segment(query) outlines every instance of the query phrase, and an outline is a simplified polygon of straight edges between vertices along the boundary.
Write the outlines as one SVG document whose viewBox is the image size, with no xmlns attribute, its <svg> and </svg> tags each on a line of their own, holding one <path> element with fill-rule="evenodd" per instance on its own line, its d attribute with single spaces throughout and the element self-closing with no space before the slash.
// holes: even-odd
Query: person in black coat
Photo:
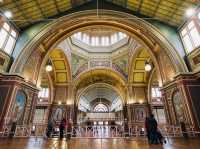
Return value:
<svg viewBox="0 0 200 149">
<path fill-rule="evenodd" d="M 148 123 L 149 129 L 149 135 L 150 143 L 157 144 L 158 144 L 158 138 L 157 127 L 158 125 L 156 119 L 155 119 L 153 114 L 151 114 L 148 121 L 149 125 Z"/>
</svg>

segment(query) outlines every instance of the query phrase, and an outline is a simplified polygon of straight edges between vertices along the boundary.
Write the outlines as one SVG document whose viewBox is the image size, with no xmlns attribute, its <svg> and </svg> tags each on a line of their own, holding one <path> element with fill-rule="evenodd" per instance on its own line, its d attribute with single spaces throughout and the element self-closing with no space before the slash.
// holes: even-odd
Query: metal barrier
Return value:
<svg viewBox="0 0 200 149">
<path fill-rule="evenodd" d="M 146 132 L 143 125 L 129 125 L 129 129 L 125 131 L 124 127 L 120 125 L 97 125 L 89 126 L 77 125 L 72 127 L 71 131 L 67 132 L 65 132 L 65 136 L 69 135 L 73 138 L 128 138 L 126 137 L 133 138 L 146 138 Z M 47 125 L 18 125 L 17 124 L 15 133 L 13 137 L 45 137 L 46 133 L 46 129 Z M 166 138 L 183 137 L 183 132 L 181 130 L 180 126 L 164 125 L 160 126 L 159 125 L 159 130 L 164 137 Z M 187 131 L 184 133 L 187 133 L 189 137 L 194 137 L 199 136 L 200 132 L 196 131 L 193 127 L 187 127 Z M 11 126 L 5 126 L 2 132 L 1 133 L 0 137 L 9 137 Z M 59 131 L 58 129 L 57 134 L 58 135 L 52 134 L 52 136 L 59 136 Z"/>
</svg>

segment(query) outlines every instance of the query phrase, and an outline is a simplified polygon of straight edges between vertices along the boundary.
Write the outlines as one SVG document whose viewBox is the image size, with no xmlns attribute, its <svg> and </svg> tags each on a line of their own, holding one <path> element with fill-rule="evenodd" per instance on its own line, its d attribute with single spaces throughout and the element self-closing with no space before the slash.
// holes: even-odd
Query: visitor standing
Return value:
<svg viewBox="0 0 200 149">
<path fill-rule="evenodd" d="M 67 119 L 63 118 L 59 126 L 60 134 L 60 138 L 61 140 L 64 136 L 64 133 L 66 125 L 66 120 Z"/>
<path fill-rule="evenodd" d="M 149 135 L 150 143 L 154 144 L 158 144 L 158 138 L 157 127 L 157 123 L 156 119 L 155 119 L 153 114 L 151 114 L 149 118 L 148 123 Z"/>
<path fill-rule="evenodd" d="M 146 117 L 145 120 L 145 128 L 147 137 L 149 142 L 150 142 L 150 135 L 149 122 L 149 117 Z"/>
<path fill-rule="evenodd" d="M 47 127 L 47 133 L 46 134 L 47 138 L 50 138 L 52 134 L 53 130 L 53 124 L 52 120 L 49 120 Z"/>
</svg>

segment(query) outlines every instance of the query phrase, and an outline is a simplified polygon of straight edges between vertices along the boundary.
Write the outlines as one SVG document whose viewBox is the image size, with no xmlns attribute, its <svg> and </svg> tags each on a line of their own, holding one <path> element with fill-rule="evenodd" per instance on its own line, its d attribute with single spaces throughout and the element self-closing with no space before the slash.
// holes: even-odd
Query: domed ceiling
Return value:
<svg viewBox="0 0 200 149">
<path fill-rule="evenodd" d="M 118 49 L 127 44 L 128 44 L 129 40 L 129 37 L 124 33 L 111 29 L 103 27 L 94 27 L 96 28 L 91 28 L 88 30 L 78 32 L 72 35 L 70 38 L 71 43 L 76 46 L 82 48 L 82 50 L 84 50 L 89 53 L 109 53 L 113 52 Z"/>
</svg>

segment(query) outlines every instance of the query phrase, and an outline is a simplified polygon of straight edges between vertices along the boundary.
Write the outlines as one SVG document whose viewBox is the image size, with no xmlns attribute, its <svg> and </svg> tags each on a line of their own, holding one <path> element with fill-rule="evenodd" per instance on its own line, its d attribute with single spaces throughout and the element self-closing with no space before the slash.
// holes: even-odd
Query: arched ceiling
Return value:
<svg viewBox="0 0 200 149">
<path fill-rule="evenodd" d="M 90 88 L 83 93 L 80 98 L 81 99 L 83 98 L 89 102 L 91 102 L 96 99 L 106 99 L 112 103 L 115 99 L 119 97 L 119 95 L 116 91 L 111 88 L 109 88 L 105 86 L 97 86 Z"/>
<path fill-rule="evenodd" d="M 146 36 L 144 36 L 142 28 L 140 31 L 139 28 L 136 32 L 136 28 L 132 29 L 134 28 L 130 26 L 127 26 L 127 23 L 125 24 L 120 24 L 120 23 L 116 21 L 112 21 L 112 25 L 111 22 L 102 20 L 103 21 L 97 22 L 101 24 L 101 25 L 105 23 L 105 26 L 113 25 L 114 26 L 115 24 L 117 29 L 117 25 L 121 30 L 130 30 L 133 34 L 131 34 L 132 36 L 138 38 L 136 39 L 145 44 L 143 45 L 147 47 L 145 48 L 154 48 L 150 46 L 156 46 L 152 43 L 153 41 L 153 39 Z M 53 43 L 55 45 L 61 41 L 67 36 L 66 32 L 68 28 L 66 30 L 60 29 L 58 35 L 59 33 L 59 37 L 55 36 L 51 37 L 53 38 L 52 40 L 48 40 L 48 38 L 45 39 L 45 45 L 48 45 L 51 41 L 51 45 L 49 45 L 51 47 Z M 22 63 L 25 61 L 21 60 L 20 61 L 20 56 L 16 61 L 15 65 L 12 66 L 11 71 L 12 73 L 17 67 L 17 65 L 22 62 Z M 182 61 L 180 63 L 177 63 L 180 65 L 173 65 L 173 67 L 177 68 L 176 70 L 178 71 L 185 68 L 183 63 L 181 63 Z M 175 60 L 174 58 L 176 57 L 177 59 L 176 60 L 179 62 L 180 59 L 179 58 L 178 59 L 176 54 L 174 54 L 171 58 L 172 53 L 171 51 L 171 55 L 168 58 Z M 61 24 L 60 28 L 63 25 L 63 26 L 67 24 L 62 24 Z M 76 29 L 77 25 L 77 23 L 76 22 L 76 27 L 73 28 Z M 164 46 L 166 46 L 170 45 L 166 43 L 166 45 Z M 25 48 L 29 49 L 28 46 Z M 90 23 L 95 23 L 95 21 Z M 46 47 L 44 47 L 48 49 L 50 48 Z M 128 24 L 128 25 L 132 25 L 133 24 Z M 179 66 L 183 66 L 184 67 L 179 67 Z M 22 69 L 16 69 L 19 70 L 19 71 Z M 63 21 L 63 23 L 67 20 Z M 145 22 L 141 22 L 139 23 L 143 23 Z M 114 13 L 117 15 L 119 15 L 115 13 L 117 12 Z M 134 34 L 135 32 L 137 35 Z M 81 24 L 84 25 L 84 24 L 85 23 Z M 141 39 L 139 38 L 140 36 L 141 38 Z M 152 49 L 151 49 L 152 51 L 154 50 Z M 150 26 L 145 26 L 148 27 Z M 160 33 L 159 35 L 161 36 Z M 138 35 L 139 37 L 136 36 Z M 176 53 L 175 51 L 173 52 Z M 88 25 L 87 27 L 89 27 Z M 50 36 L 49 38 L 51 38 Z M 169 50 L 168 48 L 167 50 Z M 170 50 L 172 50 L 171 48 Z M 109 19 L 109 16 L 108 17 Z M 80 27 L 81 29 L 81 26 Z M 126 29 L 125 28 L 126 26 Z"/>
<path fill-rule="evenodd" d="M 98 26 L 94 26 L 96 27 L 92 27 L 89 29 L 74 33 L 69 39 L 70 39 L 72 45 L 74 45 L 89 53 L 111 53 L 117 50 L 128 43 L 129 42 L 129 38 L 126 34 L 108 27 Z"/>
<path fill-rule="evenodd" d="M 142 48 L 135 57 L 134 60 L 133 64 L 133 68 L 130 68 L 132 72 L 130 72 L 134 74 L 133 75 L 130 75 L 134 77 L 130 78 L 130 82 L 133 83 L 138 84 L 136 83 L 141 84 L 146 84 L 148 82 L 149 72 L 145 71 L 145 63 L 146 61 L 150 62 L 150 56 L 146 49 Z"/>
<path fill-rule="evenodd" d="M 90 85 L 90 86 L 85 88 L 80 95 L 78 101 L 78 105 L 80 110 L 87 109 L 87 110 L 91 110 L 95 107 L 94 106 L 100 103 L 105 103 L 103 104 L 107 105 L 110 110 L 120 110 L 122 107 L 122 103 L 123 103 L 119 93 L 111 86 L 101 83 L 95 83 L 97 84 Z"/>
<path fill-rule="evenodd" d="M 123 94 L 123 98 L 124 100 L 126 96 L 126 92 L 125 89 L 128 83 L 126 79 L 121 74 L 114 70 L 105 68 L 97 68 L 99 69 L 94 68 L 96 69 L 91 69 L 79 74 L 74 80 L 73 84 L 75 89 L 75 96 L 78 90 L 79 91 L 80 91 L 91 84 L 96 83 L 106 83 L 115 87 Z M 55 81 L 55 83 L 62 84 L 63 84 L 67 83 L 68 77 L 67 70 L 67 63 L 65 55 L 60 50 L 54 49 L 50 54 L 50 58 L 54 67 Z M 145 61 L 149 59 L 150 55 L 147 53 L 145 49 L 144 49 L 139 52 L 139 53 L 134 60 L 133 65 L 133 69 L 131 68 L 133 75 L 131 83 L 137 83 L 141 84 L 147 82 L 148 75 L 147 74 L 144 70 L 144 65 Z M 61 31 L 59 32 L 63 32 L 63 36 L 58 39 L 57 42 L 58 44 L 63 39 L 67 37 L 67 36 L 66 32 L 64 36 L 64 31 L 60 29 Z M 125 27 L 125 24 L 124 26 L 117 22 L 116 25 L 118 25 L 118 27 Z M 145 36 L 146 40 L 142 42 L 144 42 L 144 46 L 145 46 L 145 42 L 147 39 L 149 43 L 150 41 L 147 36 Z M 135 31 L 142 36 L 142 30 L 138 30 L 140 31 Z M 129 58 L 129 53 L 127 53 L 128 57 L 123 58 L 125 59 Z M 129 26 L 130 28 L 128 29 L 132 29 L 134 27 Z M 52 40 L 52 44 L 56 45 L 55 42 L 53 44 L 53 38 Z M 140 41 L 144 40 L 141 37 Z M 105 23 L 104 20 L 103 22 L 99 22 L 101 23 Z M 133 35 L 134 38 L 137 35 Z M 113 21 L 114 24 L 116 21 Z M 151 43 L 152 45 L 153 47 L 153 43 Z M 127 64 L 124 66 L 128 66 Z M 144 88 L 143 91 L 145 92 Z M 148 47 L 147 44 L 146 47 Z M 127 61 L 124 62 L 127 63 Z M 112 22 L 107 22 L 110 23 Z M 47 40 L 49 39 L 44 39 Z M 153 53 L 153 48 L 152 51 Z"/>
<path fill-rule="evenodd" d="M 126 84 L 126 80 L 121 75 L 114 71 L 110 69 L 102 68 L 95 68 L 97 69 L 92 69 L 83 73 L 76 77 L 74 81 L 75 92 L 83 90 L 86 87 L 92 84 L 99 83 L 103 83 L 108 84 L 117 88 L 122 91 L 125 88 Z"/>
<path fill-rule="evenodd" d="M 69 78 L 68 77 L 69 71 L 67 63 L 66 57 L 62 51 L 58 49 L 55 49 L 51 51 L 49 57 L 53 66 L 53 71 L 54 75 L 50 75 L 54 78 L 54 83 L 57 84 L 65 84 L 67 83 Z"/>
</svg>

